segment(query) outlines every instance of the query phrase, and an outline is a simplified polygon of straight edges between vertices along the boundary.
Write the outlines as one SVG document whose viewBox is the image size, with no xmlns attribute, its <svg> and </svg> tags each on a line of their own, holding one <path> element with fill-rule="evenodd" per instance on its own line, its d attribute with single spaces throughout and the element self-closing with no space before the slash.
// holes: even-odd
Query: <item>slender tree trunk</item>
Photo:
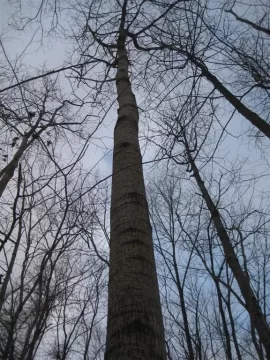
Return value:
<svg viewBox="0 0 270 360">
<path fill-rule="evenodd" d="M 227 309 L 230 322 L 232 337 L 238 360 L 242 360 L 242 358 L 238 343 L 237 335 L 236 334 L 235 321 L 232 313 L 230 297 L 230 291 L 229 289 L 228 300 L 224 300 L 226 304 Z"/>
<path fill-rule="evenodd" d="M 145 51 L 168 49 L 174 50 L 187 57 L 187 59 L 193 63 L 197 67 L 201 70 L 203 76 L 223 95 L 226 100 L 230 102 L 239 113 L 243 116 L 254 126 L 265 135 L 270 139 L 270 124 L 263 119 L 257 114 L 251 110 L 246 106 L 232 93 L 220 82 L 216 76 L 212 74 L 206 66 L 194 56 L 186 51 L 178 48 L 173 45 L 168 45 L 164 44 L 160 46 L 146 47 L 140 46 L 137 39 L 136 34 L 128 33 L 129 37 L 133 40 L 133 44 L 137 49 Z"/>
<path fill-rule="evenodd" d="M 259 25 L 247 19 L 243 18 L 239 16 L 231 9 L 229 10 L 224 10 L 227 12 L 233 15 L 237 21 L 244 23 L 259 31 L 263 32 L 268 35 L 270 35 L 270 29 L 267 28 Z"/>
<path fill-rule="evenodd" d="M 202 73 L 207 80 L 212 83 L 213 86 L 224 96 L 226 100 L 230 102 L 239 113 L 244 117 L 254 126 L 270 139 L 270 124 L 268 123 L 257 114 L 248 108 L 219 81 L 218 78 L 209 71 L 206 66 L 193 57 L 194 56 L 189 55 L 188 57 L 195 65 L 201 69 Z"/>
<path fill-rule="evenodd" d="M 219 270 L 218 275 L 219 276 L 216 275 L 214 259 L 213 248 L 213 244 L 211 240 L 210 233 L 209 236 L 209 252 L 211 264 L 211 271 L 210 275 L 212 276 L 216 289 L 217 293 L 217 297 L 218 301 L 219 309 L 220 314 L 224 333 L 222 334 L 222 329 L 220 326 L 220 331 L 222 335 L 225 338 L 225 342 L 224 347 L 225 347 L 226 359 L 229 360 L 233 360 L 231 346 L 230 335 L 227 322 L 225 310 L 223 304 L 223 298 L 222 291 L 220 285 L 219 279 L 221 271 L 221 269 Z"/>
<path fill-rule="evenodd" d="M 215 284 L 217 292 L 217 296 L 218 300 L 219 308 L 220 313 L 223 327 L 225 340 L 225 347 L 226 359 L 229 360 L 233 360 L 231 348 L 230 337 L 229 331 L 228 329 L 226 317 L 223 305 L 222 296 L 222 292 L 220 288 L 220 284 L 219 284 L 218 280 L 215 280 Z"/>
<path fill-rule="evenodd" d="M 14 172 L 17 167 L 19 162 L 23 155 L 25 150 L 27 149 L 29 145 L 28 142 L 28 138 L 29 137 L 25 136 L 22 139 L 22 141 L 20 146 L 10 163 L 0 172 L 0 197 L 1 197 L 7 185 L 13 176 Z"/>
<path fill-rule="evenodd" d="M 114 144 L 112 190 L 111 211 L 111 233 L 108 312 L 107 339 L 105 360 L 166 360 L 164 332 L 152 240 L 152 231 L 150 223 L 143 176 L 142 161 L 138 138 L 138 124 L 139 116 L 135 97 L 132 91 L 128 73 L 129 62 L 125 46 L 126 35 L 122 21 L 120 28 L 118 43 L 116 84 L 118 96 L 118 118 L 114 132 Z"/>
<path fill-rule="evenodd" d="M 183 318 L 184 328 L 188 350 L 188 356 L 187 360 L 194 360 L 195 358 L 192 343 L 192 339 L 189 328 L 189 324 L 186 307 L 185 297 L 183 287 L 181 283 L 180 277 L 179 275 L 176 257 L 175 244 L 176 243 L 172 242 L 173 252 L 173 266 L 175 273 L 175 280 L 179 296 L 181 309 Z"/>
<path fill-rule="evenodd" d="M 18 223 L 18 228 L 17 238 L 15 244 L 15 245 L 12 251 L 12 255 L 6 272 L 4 276 L 4 280 L 2 285 L 0 289 L 0 313 L 1 315 L 2 308 L 5 301 L 6 292 L 7 290 L 10 279 L 16 259 L 18 253 L 20 242 L 22 231 L 23 216 L 24 206 L 24 202 L 25 198 L 23 198 L 23 202 L 22 204 L 20 217 Z M 17 192 L 14 204 L 13 212 L 16 212 L 15 211 L 17 204 L 18 199 L 20 195 L 20 190 L 22 178 L 21 169 L 21 165 L 19 165 L 18 178 Z M 16 222 L 16 214 L 12 214 L 14 215 L 13 223 Z M 5 242 L 1 245 L 4 247 Z M 1 246 L 0 248 L 0 252 L 2 250 Z"/>
<path fill-rule="evenodd" d="M 242 269 L 227 232 L 222 222 L 220 214 L 205 186 L 198 169 L 192 156 L 185 136 L 184 135 L 186 149 L 188 158 L 194 177 L 204 199 L 208 209 L 210 211 L 214 225 L 221 242 L 227 262 L 238 284 L 243 297 L 246 303 L 246 308 L 250 315 L 251 323 L 253 322 L 261 342 L 265 348 L 267 359 L 270 359 L 270 329 L 266 319 L 262 311 L 258 301 L 252 289 L 248 278 Z"/>
</svg>

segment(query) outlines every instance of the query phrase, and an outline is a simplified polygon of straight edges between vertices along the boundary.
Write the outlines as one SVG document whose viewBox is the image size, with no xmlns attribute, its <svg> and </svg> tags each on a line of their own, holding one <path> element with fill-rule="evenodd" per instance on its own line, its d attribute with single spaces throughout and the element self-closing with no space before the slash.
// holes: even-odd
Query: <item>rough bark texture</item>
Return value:
<svg viewBox="0 0 270 360">
<path fill-rule="evenodd" d="M 220 214 L 206 188 L 194 160 L 191 155 L 187 142 L 185 140 L 188 158 L 194 177 L 204 199 L 208 209 L 211 213 L 212 219 L 223 248 L 226 260 L 239 286 L 241 292 L 246 304 L 246 308 L 250 315 L 251 323 L 253 323 L 257 331 L 260 340 L 264 347 L 266 353 L 267 359 L 270 359 L 270 328 L 260 306 L 255 294 L 252 289 L 248 278 L 245 274 L 240 264 L 228 234 L 222 222 Z"/>
<path fill-rule="evenodd" d="M 129 62 L 125 48 L 125 31 L 120 29 L 120 34 L 118 42 L 118 54 L 116 82 L 119 103 L 118 118 L 114 132 L 114 144 L 112 190 L 111 217 L 110 269 L 109 278 L 109 292 L 107 340 L 105 360 L 166 360 L 164 334 L 152 239 L 152 231 L 149 218 L 148 206 L 146 198 L 138 136 L 138 124 L 139 116 L 135 97 L 132 91 L 128 73 Z"/>
</svg>

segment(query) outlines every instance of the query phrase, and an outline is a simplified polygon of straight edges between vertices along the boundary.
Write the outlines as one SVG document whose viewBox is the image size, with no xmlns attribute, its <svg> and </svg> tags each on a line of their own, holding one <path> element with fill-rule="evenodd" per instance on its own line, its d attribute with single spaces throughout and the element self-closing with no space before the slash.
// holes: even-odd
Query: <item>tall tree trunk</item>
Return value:
<svg viewBox="0 0 270 360">
<path fill-rule="evenodd" d="M 251 285 L 240 264 L 231 241 L 222 221 L 221 216 L 210 195 L 201 177 L 198 169 L 193 158 L 185 135 L 184 136 L 184 141 L 188 158 L 194 177 L 203 197 L 208 209 L 211 214 L 212 220 L 222 245 L 227 262 L 239 286 L 241 292 L 246 304 L 246 308 L 249 313 L 251 321 L 251 326 L 253 322 L 260 340 L 264 347 L 268 359 L 270 359 L 270 329 L 266 319 L 262 311 L 257 298 L 251 287 Z"/>
<path fill-rule="evenodd" d="M 132 91 L 128 73 L 129 62 L 125 47 L 126 33 L 123 25 L 124 21 L 121 21 L 118 43 L 116 84 L 118 96 L 118 118 L 114 132 L 114 143 L 113 166 L 111 212 L 111 231 L 109 285 L 107 339 L 105 360 L 166 360 L 166 355 L 163 325 L 152 239 L 152 231 L 150 223 L 143 176 L 142 161 L 138 138 L 138 125 L 139 115 L 135 97 Z"/>
</svg>

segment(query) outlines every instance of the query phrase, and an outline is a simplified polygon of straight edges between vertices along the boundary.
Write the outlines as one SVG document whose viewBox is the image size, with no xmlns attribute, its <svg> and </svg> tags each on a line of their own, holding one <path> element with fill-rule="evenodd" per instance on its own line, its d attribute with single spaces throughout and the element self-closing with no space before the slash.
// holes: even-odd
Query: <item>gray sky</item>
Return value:
<svg viewBox="0 0 270 360">
<path fill-rule="evenodd" d="M 62 65 L 72 48 L 72 40 L 56 39 L 52 36 L 49 40 L 44 42 L 45 47 L 40 48 L 38 34 L 34 39 L 33 43 L 28 47 L 27 46 L 33 35 L 34 27 L 30 27 L 28 32 L 19 33 L 10 30 L 7 22 L 12 11 L 11 5 L 6 1 L 2 1 L 0 5 L 1 27 L 3 36 L 2 39 L 5 49 L 12 63 L 24 52 L 23 62 L 34 69 L 37 69 L 46 64 L 46 69 L 52 69 Z M 228 164 L 237 161 L 245 161 L 245 169 L 252 177 L 252 172 L 257 175 L 266 171 L 270 168 L 266 160 L 269 159 L 270 147 L 266 138 L 262 140 L 264 152 L 254 145 L 255 141 L 248 135 L 239 139 L 237 135 L 251 127 L 236 111 L 227 128 L 229 135 L 219 148 L 218 155 L 221 159 L 225 156 Z M 94 165 L 107 151 L 112 149 L 113 143 L 112 139 L 113 133 L 113 126 L 117 117 L 115 105 L 107 114 L 104 124 L 96 134 L 83 160 L 84 166 L 88 168 Z M 105 175 L 109 174 L 111 170 L 112 155 L 110 152 L 105 158 L 101 160 L 98 166 L 101 172 Z M 270 191 L 270 182 L 268 178 L 262 179 L 258 179 L 257 188 L 259 192 L 263 189 Z M 156 150 L 152 147 L 148 146 L 144 155 L 143 161 L 152 160 Z M 225 100 L 220 103 L 219 110 L 220 114 L 227 111 L 229 105 Z M 248 16 L 250 11 L 253 11 L 251 6 L 247 12 L 247 6 L 237 7 L 238 12 L 242 10 L 242 14 Z M 220 118 L 225 125 L 228 118 L 228 114 Z M 139 94 L 136 94 L 139 104 L 142 100 Z M 144 168 L 151 170 L 152 165 L 148 165 Z M 32 8 L 28 8 L 29 13 L 34 10 Z M 216 169 L 218 172 L 218 163 Z M 23 6 L 27 6 L 24 2 Z M 115 103 L 115 99 L 111 101 Z M 87 114 L 87 107 L 85 111 Z M 262 154 L 266 157 L 263 158 Z"/>
</svg>

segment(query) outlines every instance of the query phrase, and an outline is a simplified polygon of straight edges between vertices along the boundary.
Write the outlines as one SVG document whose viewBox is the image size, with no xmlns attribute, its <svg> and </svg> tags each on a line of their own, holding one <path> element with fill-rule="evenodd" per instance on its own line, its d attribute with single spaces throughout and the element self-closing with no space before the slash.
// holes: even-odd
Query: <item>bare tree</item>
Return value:
<svg viewBox="0 0 270 360">
<path fill-rule="evenodd" d="M 106 254 L 99 255 L 99 243 L 102 229 L 93 221 L 99 215 L 100 209 L 94 201 L 98 191 L 98 185 L 92 187 L 92 191 L 83 192 L 83 187 L 89 180 L 89 174 L 82 174 L 79 167 L 72 164 L 66 168 L 61 168 L 61 174 L 55 174 L 53 167 L 47 166 L 44 174 L 42 167 L 33 169 L 32 177 L 28 170 L 21 171 L 25 164 L 19 165 L 18 189 L 14 202 L 10 215 L 2 225 L 10 228 L 8 241 L 3 246 L 3 256 L 1 260 L 1 267 L 4 272 L 3 281 L 0 289 L 1 327 L 1 359 L 32 359 L 47 351 L 46 339 L 59 333 L 64 359 L 79 348 L 85 359 L 90 355 L 96 324 L 102 323 L 104 316 L 104 296 L 106 299 L 106 283 L 105 279 L 108 263 L 105 259 Z M 84 237 L 92 232 L 94 246 L 85 242 Z M 2 208 L 2 215 L 9 209 Z M 11 217 L 17 219 L 15 224 Z"/>
<path fill-rule="evenodd" d="M 258 131 L 270 138 L 269 113 L 269 73 L 266 18 L 259 22 L 257 18 L 241 16 L 237 4 L 224 11 L 225 1 L 116 1 L 76 1 L 32 0 L 33 9 L 26 15 L 19 6 L 12 24 L 26 30 L 30 24 L 40 35 L 43 42 L 52 35 L 73 39 L 73 49 L 68 59 L 56 69 L 19 74 L 6 55 L 5 69 L 9 73 L 0 91 L 3 96 L 1 107 L 3 154 L 4 167 L 0 184 L 3 219 L 1 230 L 2 267 L 4 274 L 0 291 L 2 311 L 3 345 L 0 350 L 4 358 L 33 359 L 43 355 L 57 359 L 119 359 L 133 358 L 158 359 L 183 359 L 262 359 L 270 356 L 268 313 L 268 209 L 251 211 L 242 198 L 247 196 L 235 191 L 238 201 L 226 201 L 227 194 L 239 184 L 240 170 L 232 168 L 219 176 L 212 168 L 222 168 L 215 157 L 223 140 L 238 135 L 234 129 L 231 136 L 227 128 L 236 110 Z M 92 171 L 84 173 L 85 163 L 79 162 L 85 156 L 90 139 L 116 102 L 119 107 L 114 136 L 110 232 L 107 213 L 109 185 L 102 178 L 92 185 Z M 165 158 L 169 160 L 164 178 L 150 186 L 150 203 L 157 261 L 155 265 L 151 226 L 144 182 L 138 129 L 139 123 L 148 130 L 144 145 L 154 145 L 159 149 L 154 163 Z M 107 298 L 105 287 L 108 266 L 109 282 L 107 332 L 106 347 L 104 321 Z M 165 341 L 159 294 L 157 274 L 159 278 L 165 326 Z M 177 165 L 177 175 L 169 171 L 170 163 Z M 59 84 L 67 84 L 63 96 Z M 52 350 L 45 344 L 53 339 Z M 224 177 L 230 178 L 224 186 Z"/>
</svg>

